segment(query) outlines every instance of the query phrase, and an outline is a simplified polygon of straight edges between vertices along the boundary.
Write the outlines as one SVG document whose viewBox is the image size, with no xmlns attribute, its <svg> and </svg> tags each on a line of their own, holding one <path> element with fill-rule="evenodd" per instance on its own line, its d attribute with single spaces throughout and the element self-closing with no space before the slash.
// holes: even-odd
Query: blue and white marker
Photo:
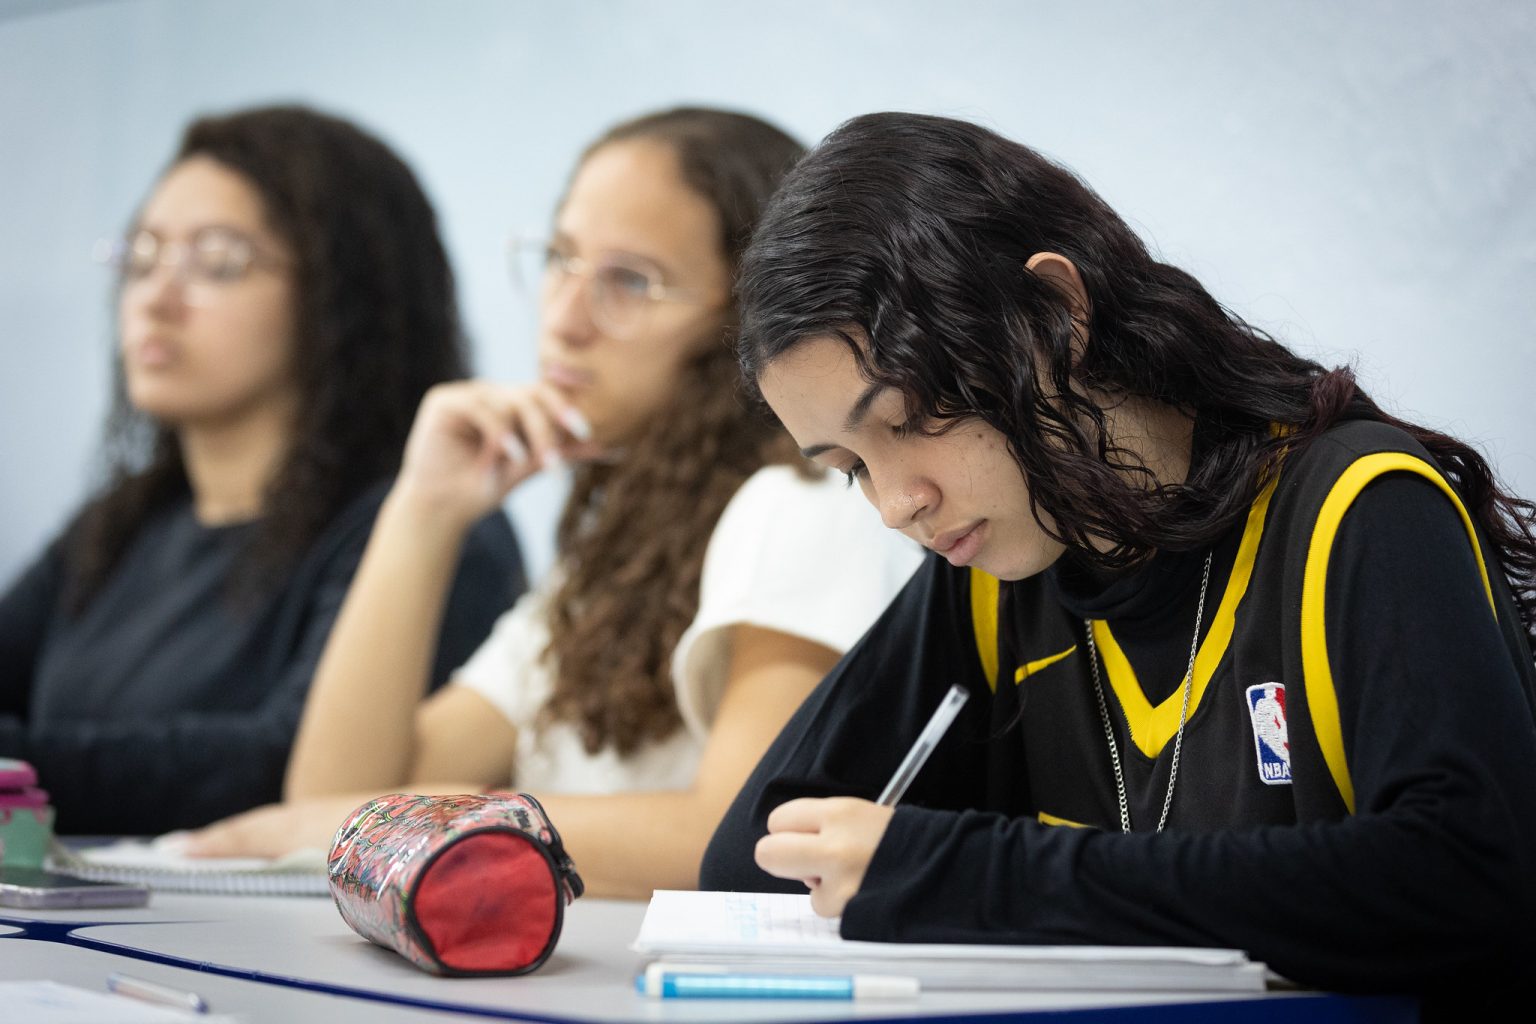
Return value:
<svg viewBox="0 0 1536 1024">
<path fill-rule="evenodd" d="M 913 999 L 919 995 L 919 983 L 915 978 L 883 975 L 803 975 L 744 972 L 712 967 L 662 963 L 651 963 L 634 981 L 639 994 L 654 998 L 842 1000 L 889 999 Z"/>
</svg>

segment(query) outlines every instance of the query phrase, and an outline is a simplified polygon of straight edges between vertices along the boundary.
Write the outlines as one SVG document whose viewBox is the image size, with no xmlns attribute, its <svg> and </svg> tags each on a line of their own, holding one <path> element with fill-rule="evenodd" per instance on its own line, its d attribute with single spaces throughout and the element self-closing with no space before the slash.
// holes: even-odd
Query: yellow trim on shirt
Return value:
<svg viewBox="0 0 1536 1024">
<path fill-rule="evenodd" d="M 998 629 L 999 579 L 976 568 L 970 568 L 970 599 L 973 630 L 979 656 L 989 686 L 995 693 L 999 671 L 997 635 Z"/>
<path fill-rule="evenodd" d="M 1098 651 L 1111 686 L 1127 718 L 1131 740 L 1145 756 L 1155 758 L 1176 733 L 1183 708 L 1182 686 L 1154 708 L 1147 699 L 1130 663 L 1104 620 L 1095 620 L 1091 623 Z M 1265 486 L 1250 509 L 1231 574 L 1209 628 L 1197 652 L 1189 700 L 1188 717 L 1192 718 L 1210 681 L 1225 654 L 1235 628 L 1235 611 L 1249 586 L 1269 504 L 1277 481 L 1275 477 Z"/>
<path fill-rule="evenodd" d="M 1471 518 L 1457 494 L 1435 468 L 1415 456 L 1397 452 L 1383 452 L 1360 457 L 1341 474 L 1323 503 L 1311 537 L 1304 572 L 1301 605 L 1301 626 L 1303 681 L 1308 708 L 1324 760 L 1350 814 L 1355 813 L 1355 800 L 1343 742 L 1337 697 L 1326 648 L 1325 598 L 1328 563 L 1339 526 L 1350 505 L 1370 482 L 1385 473 L 1399 471 L 1414 473 L 1437 485 L 1454 503 L 1470 539 L 1490 606 L 1496 608 L 1486 566 Z"/>
<path fill-rule="evenodd" d="M 1049 826 L 1058 826 L 1082 829 L 1094 827 L 1082 823 L 1060 817 L 1042 811 L 1037 814 L 1038 823 Z"/>
<path fill-rule="evenodd" d="M 1058 653 L 1026 663 L 1017 669 L 1015 675 L 1015 682 L 1017 686 L 1026 678 L 1072 655 L 1078 649 L 1075 644 L 1067 649 Z"/>
</svg>

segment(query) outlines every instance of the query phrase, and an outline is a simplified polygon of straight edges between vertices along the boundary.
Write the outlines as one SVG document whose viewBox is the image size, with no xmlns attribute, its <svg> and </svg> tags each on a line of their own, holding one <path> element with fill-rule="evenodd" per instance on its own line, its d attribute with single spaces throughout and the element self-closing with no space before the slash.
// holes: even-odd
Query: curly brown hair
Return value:
<svg viewBox="0 0 1536 1024">
<path fill-rule="evenodd" d="M 706 542 L 730 498 L 759 467 L 777 463 L 804 465 L 789 437 L 744 396 L 737 362 L 728 338 L 736 327 L 734 306 L 727 314 L 720 340 L 683 367 L 674 393 L 687 397 L 654 414 L 638 431 L 622 463 L 580 465 L 556 533 L 563 577 L 551 604 L 549 658 L 554 658 L 555 680 L 543 720 L 574 723 L 589 753 L 611 746 L 623 755 L 674 732 L 682 724 L 672 688 L 671 656 L 697 611 Z M 713 205 L 719 218 L 721 252 L 733 275 L 760 213 L 782 177 L 805 151 L 791 136 L 753 116 L 711 109 L 677 108 L 619 124 L 588 147 L 577 167 L 605 145 L 638 139 L 662 142 L 676 152 L 684 182 Z"/>
</svg>

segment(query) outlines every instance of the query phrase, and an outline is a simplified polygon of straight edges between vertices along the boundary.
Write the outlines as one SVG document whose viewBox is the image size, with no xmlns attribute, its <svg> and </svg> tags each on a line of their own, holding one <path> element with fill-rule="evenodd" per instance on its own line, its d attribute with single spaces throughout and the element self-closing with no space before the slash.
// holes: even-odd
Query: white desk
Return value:
<svg viewBox="0 0 1536 1024">
<path fill-rule="evenodd" d="M 1279 993 L 1236 999 L 1228 995 L 1160 993 L 927 992 L 913 1002 L 654 1001 L 635 994 L 632 981 L 640 958 L 628 949 L 644 911 L 644 904 L 582 899 L 568 909 L 564 935 L 551 959 L 533 974 L 512 978 L 446 979 L 426 974 L 392 953 L 365 942 L 347 928 L 328 900 L 312 898 L 214 897 L 156 893 L 150 907 L 133 910 L 23 911 L 0 907 L 0 979 L 46 978 L 101 991 L 107 972 L 122 971 L 202 994 L 216 1012 L 246 1015 L 250 1020 L 324 1024 L 351 1021 L 406 1022 L 484 1017 L 563 1022 L 788 1022 L 893 1019 L 911 1017 L 1022 1019 L 1041 1011 L 1073 1011 L 1070 1021 L 1089 1020 L 1116 1007 L 1115 1019 L 1132 1023 L 1181 1020 L 1240 1020 L 1251 1014 L 1268 1022 L 1301 1021 L 1325 1011 L 1331 1021 L 1407 1022 L 1418 1019 L 1412 1001 Z"/>
<path fill-rule="evenodd" d="M 215 1013 L 233 1015 L 256 1024 L 290 1022 L 297 1024 L 323 1024 L 327 1022 L 376 1021 L 380 1024 L 442 1024 L 442 1014 L 269 985 L 139 961 L 104 952 L 57 943 L 21 939 L 0 942 L 0 980 L 48 979 L 96 992 L 106 992 L 105 979 L 111 973 L 120 972 L 202 995 Z"/>
</svg>

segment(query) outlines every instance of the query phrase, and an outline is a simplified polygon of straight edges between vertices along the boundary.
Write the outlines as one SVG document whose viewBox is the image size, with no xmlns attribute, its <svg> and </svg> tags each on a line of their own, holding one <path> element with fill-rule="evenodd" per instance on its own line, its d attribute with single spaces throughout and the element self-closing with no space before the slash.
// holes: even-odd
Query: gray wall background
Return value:
<svg viewBox="0 0 1536 1024">
<path fill-rule="evenodd" d="M 533 373 L 532 312 L 507 285 L 501 252 L 509 230 L 541 228 L 581 144 L 619 117 L 688 100 L 759 112 L 812 141 L 857 112 L 897 108 L 969 117 L 1029 143 L 1075 168 L 1169 260 L 1195 273 L 1228 305 L 1309 355 L 1354 365 L 1389 408 L 1477 442 L 1517 491 L 1536 495 L 1536 425 L 1530 412 L 1536 352 L 1536 4 L 1509 2 L 1011 2 L 903 0 L 781 0 L 775 3 L 471 0 L 0 0 L 0 586 L 25 564 L 96 481 L 96 446 L 109 388 L 112 324 L 106 273 L 88 261 L 93 240 L 118 232 L 163 165 L 184 122 L 198 112 L 278 100 L 302 100 L 360 120 L 410 159 L 439 208 L 481 373 L 516 380 Z M 534 570 L 548 566 L 560 480 L 521 489 L 510 502 Z"/>
</svg>

